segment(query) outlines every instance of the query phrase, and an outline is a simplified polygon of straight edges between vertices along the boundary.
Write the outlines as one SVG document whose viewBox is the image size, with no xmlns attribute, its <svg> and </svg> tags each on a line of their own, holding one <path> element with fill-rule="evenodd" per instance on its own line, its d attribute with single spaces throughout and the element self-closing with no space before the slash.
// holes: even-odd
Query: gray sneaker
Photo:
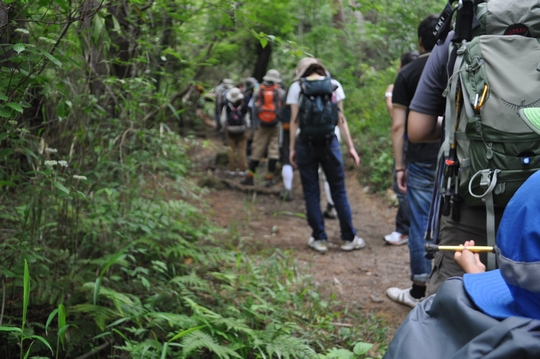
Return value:
<svg viewBox="0 0 540 359">
<path fill-rule="evenodd" d="M 325 253 L 327 250 L 327 241 L 325 240 L 316 240 L 312 237 L 310 237 L 307 244 L 308 244 L 308 246 L 321 253 Z"/>
<path fill-rule="evenodd" d="M 361 249 L 365 247 L 366 245 L 365 241 L 361 238 L 357 236 L 355 236 L 355 238 L 351 241 L 343 241 L 343 243 L 341 247 L 341 249 L 345 251 L 349 251 L 357 249 Z"/>
</svg>

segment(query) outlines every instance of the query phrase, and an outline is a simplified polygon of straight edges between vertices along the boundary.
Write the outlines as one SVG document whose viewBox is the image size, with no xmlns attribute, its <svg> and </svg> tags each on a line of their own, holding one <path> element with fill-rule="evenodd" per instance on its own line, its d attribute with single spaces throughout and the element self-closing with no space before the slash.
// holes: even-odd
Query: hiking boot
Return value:
<svg viewBox="0 0 540 359">
<path fill-rule="evenodd" d="M 341 249 L 345 251 L 349 251 L 357 249 L 361 249 L 365 247 L 366 245 L 365 241 L 361 238 L 357 236 L 355 236 L 355 238 L 351 241 L 343 241 L 343 243 L 341 247 Z"/>
<path fill-rule="evenodd" d="M 329 204 L 327 204 L 327 206 L 323 213 L 324 217 L 330 219 L 336 219 L 337 217 L 337 213 L 333 205 Z"/>
<path fill-rule="evenodd" d="M 420 303 L 423 298 L 418 299 L 413 297 L 410 293 L 412 288 L 401 289 L 396 287 L 392 287 L 387 289 L 386 293 L 389 298 L 394 301 L 411 307 L 415 307 L 419 303 Z"/>
<path fill-rule="evenodd" d="M 248 175 L 244 177 L 244 178 L 240 183 L 241 185 L 250 186 L 254 186 L 254 177 L 248 174 Z"/>
<path fill-rule="evenodd" d="M 394 245 L 402 245 L 408 243 L 409 238 L 408 235 L 402 234 L 398 232 L 395 231 L 390 234 L 384 236 L 384 240 L 385 240 L 387 244 Z"/>
<path fill-rule="evenodd" d="M 289 190 L 284 190 L 282 193 L 282 200 L 288 202 L 293 201 L 293 199 L 292 192 Z"/>
<path fill-rule="evenodd" d="M 327 241 L 325 240 L 316 240 L 312 237 L 310 237 L 307 244 L 308 244 L 308 246 L 321 253 L 325 253 L 327 250 Z"/>
<path fill-rule="evenodd" d="M 276 184 L 276 182 L 273 177 L 267 177 L 265 181 L 265 187 L 269 188 L 270 187 Z"/>
</svg>

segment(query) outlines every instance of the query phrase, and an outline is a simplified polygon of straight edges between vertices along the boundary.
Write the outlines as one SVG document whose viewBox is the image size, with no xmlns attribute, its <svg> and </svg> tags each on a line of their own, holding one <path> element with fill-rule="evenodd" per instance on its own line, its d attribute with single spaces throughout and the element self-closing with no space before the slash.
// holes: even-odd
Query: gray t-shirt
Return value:
<svg viewBox="0 0 540 359">
<path fill-rule="evenodd" d="M 446 98 L 442 95 L 447 85 L 449 75 L 448 71 L 449 47 L 455 31 L 451 31 L 447 36 L 444 44 L 435 46 L 425 66 L 421 76 L 414 96 L 409 107 L 412 110 L 421 113 L 431 115 L 440 116 L 444 115 L 446 102 Z"/>
</svg>

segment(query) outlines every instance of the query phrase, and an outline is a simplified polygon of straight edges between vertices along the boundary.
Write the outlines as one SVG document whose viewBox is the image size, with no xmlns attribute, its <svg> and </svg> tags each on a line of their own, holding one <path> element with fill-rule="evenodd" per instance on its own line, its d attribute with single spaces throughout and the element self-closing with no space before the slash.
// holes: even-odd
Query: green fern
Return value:
<svg viewBox="0 0 540 359">
<path fill-rule="evenodd" d="M 183 345 L 182 354 L 182 358 L 190 358 L 192 353 L 201 349 L 205 349 L 218 357 L 222 359 L 236 358 L 243 359 L 240 355 L 231 349 L 225 346 L 219 344 L 209 335 L 201 331 L 196 331 L 192 333 L 185 336 L 182 341 L 182 347 Z"/>
</svg>

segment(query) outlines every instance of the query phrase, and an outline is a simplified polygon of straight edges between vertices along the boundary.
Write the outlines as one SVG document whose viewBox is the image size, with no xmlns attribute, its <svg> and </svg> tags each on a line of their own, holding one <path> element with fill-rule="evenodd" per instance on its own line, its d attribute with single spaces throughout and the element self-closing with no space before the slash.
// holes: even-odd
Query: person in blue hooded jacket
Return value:
<svg viewBox="0 0 540 359">
<path fill-rule="evenodd" d="M 398 329 L 383 359 L 462 358 L 539 358 L 540 353 L 540 170 L 529 178 L 514 195 L 505 209 L 497 234 L 495 250 L 499 269 L 486 272 L 478 256 L 465 249 L 453 256 L 466 273 L 462 277 L 453 277 L 446 280 L 435 295 L 429 297 L 414 308 Z M 467 240 L 465 247 L 475 243 Z"/>
</svg>

